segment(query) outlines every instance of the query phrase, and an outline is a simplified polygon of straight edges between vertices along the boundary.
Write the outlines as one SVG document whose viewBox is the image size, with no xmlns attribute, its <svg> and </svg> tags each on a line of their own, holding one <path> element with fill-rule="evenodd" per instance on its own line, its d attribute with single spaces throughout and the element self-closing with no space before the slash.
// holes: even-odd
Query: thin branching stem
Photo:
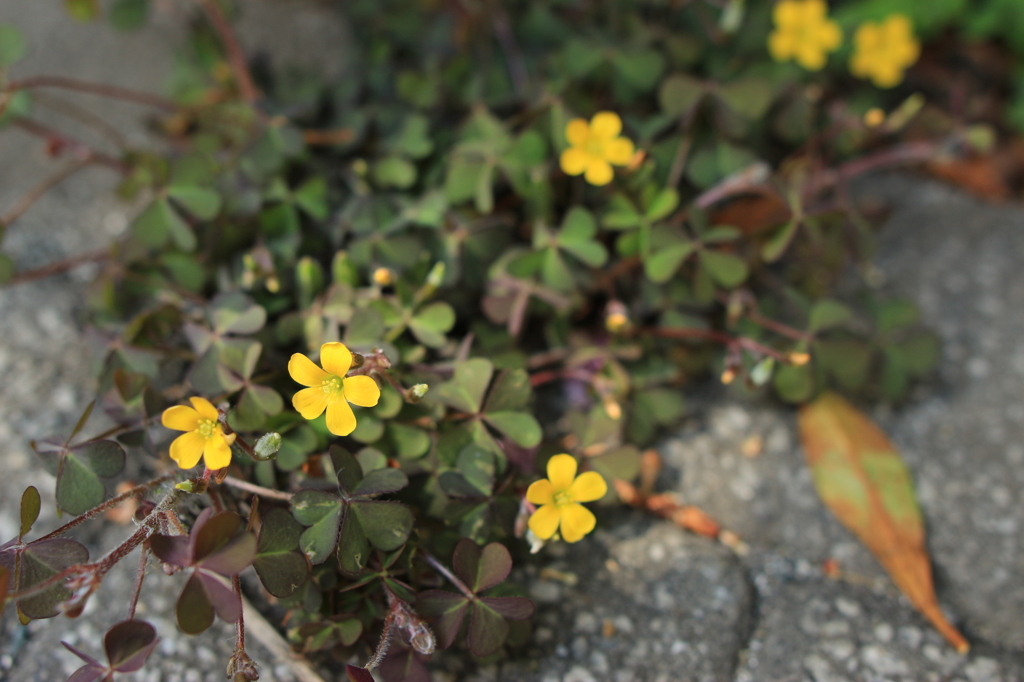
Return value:
<svg viewBox="0 0 1024 682">
<path fill-rule="evenodd" d="M 463 595 L 470 599 L 476 600 L 476 594 L 448 568 L 425 550 L 420 549 L 419 553 L 435 570 L 446 578 L 461 591 Z"/>
<path fill-rule="evenodd" d="M 262 496 L 267 498 L 274 499 L 286 502 L 290 502 L 293 497 L 293 493 L 266 488 L 231 476 L 226 476 L 222 482 L 222 484 Z"/>
<path fill-rule="evenodd" d="M 174 101 L 161 96 L 113 85 L 91 82 L 63 76 L 42 75 L 9 82 L 6 88 L 7 92 L 45 88 L 63 89 L 98 95 L 109 98 L 123 100 L 170 111 L 174 111 L 179 108 Z"/>
<path fill-rule="evenodd" d="M 129 606 L 127 620 L 134 620 L 137 605 L 139 600 L 147 566 L 148 552 L 147 548 L 143 546 L 140 552 L 140 561 L 137 570 L 134 582 L 132 595 Z"/>
</svg>

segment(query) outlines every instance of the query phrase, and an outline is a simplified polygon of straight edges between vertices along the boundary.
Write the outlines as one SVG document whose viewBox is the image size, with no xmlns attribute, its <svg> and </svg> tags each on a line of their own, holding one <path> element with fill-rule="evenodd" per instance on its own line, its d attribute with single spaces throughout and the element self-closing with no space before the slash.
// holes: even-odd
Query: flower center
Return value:
<svg viewBox="0 0 1024 682">
<path fill-rule="evenodd" d="M 207 439 L 210 438 L 218 427 L 218 424 L 216 420 L 202 419 L 199 423 L 198 431 L 202 437 Z"/>
<path fill-rule="evenodd" d="M 591 155 L 599 158 L 603 157 L 604 151 L 604 143 L 601 139 L 591 138 L 586 143 L 584 146 L 585 151 Z"/>
<path fill-rule="evenodd" d="M 553 501 L 556 507 L 561 507 L 573 503 L 574 501 L 572 497 L 566 489 L 553 494 Z"/>
<path fill-rule="evenodd" d="M 342 380 L 336 376 L 332 376 L 331 378 L 325 379 L 322 383 L 322 390 L 324 393 L 329 395 L 343 392 L 343 387 Z"/>
</svg>

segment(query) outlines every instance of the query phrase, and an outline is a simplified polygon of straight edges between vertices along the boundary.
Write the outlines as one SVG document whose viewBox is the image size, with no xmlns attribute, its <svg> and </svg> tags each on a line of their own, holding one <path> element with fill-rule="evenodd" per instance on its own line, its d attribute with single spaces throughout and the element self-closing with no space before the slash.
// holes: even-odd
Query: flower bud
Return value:
<svg viewBox="0 0 1024 682">
<path fill-rule="evenodd" d="M 259 461 L 268 461 L 274 459 L 282 444 L 282 438 L 280 434 L 276 432 L 268 432 L 258 439 L 253 449 L 253 458 Z"/>
<path fill-rule="evenodd" d="M 415 404 L 419 402 L 426 394 L 429 388 L 427 384 L 420 383 L 422 384 L 417 384 L 405 390 L 404 397 L 407 402 Z"/>
</svg>

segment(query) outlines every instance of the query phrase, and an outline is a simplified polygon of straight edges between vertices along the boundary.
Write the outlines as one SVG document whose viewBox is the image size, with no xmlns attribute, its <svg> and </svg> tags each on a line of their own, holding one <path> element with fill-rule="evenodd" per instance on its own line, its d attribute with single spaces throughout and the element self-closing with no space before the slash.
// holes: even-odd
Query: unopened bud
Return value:
<svg viewBox="0 0 1024 682">
<path fill-rule="evenodd" d="M 721 382 L 726 385 L 732 383 L 736 377 L 736 371 L 732 368 L 728 368 L 722 372 L 721 377 Z"/>
<path fill-rule="evenodd" d="M 443 281 L 445 275 L 446 267 L 444 262 L 438 262 L 433 267 L 427 277 L 426 283 L 429 287 L 436 288 L 440 286 Z"/>
<path fill-rule="evenodd" d="M 606 412 L 611 419 L 616 420 L 620 419 L 622 415 L 622 410 L 620 404 L 615 399 L 608 395 L 603 402 L 603 406 Z"/>
<path fill-rule="evenodd" d="M 193 493 L 195 487 L 191 480 L 186 480 L 175 485 L 175 488 L 183 491 L 187 493 Z"/>
<path fill-rule="evenodd" d="M 253 449 L 253 458 L 259 461 L 268 461 L 274 459 L 282 444 L 282 438 L 280 434 L 276 432 L 268 432 L 258 439 Z"/>
<path fill-rule="evenodd" d="M 616 333 L 620 331 L 626 327 L 629 321 L 627 315 L 617 312 L 608 314 L 605 319 L 605 327 L 609 332 Z"/>
<path fill-rule="evenodd" d="M 372 274 L 373 281 L 378 285 L 384 287 L 391 285 L 393 281 L 393 274 L 389 268 L 379 267 Z"/>
<path fill-rule="evenodd" d="M 425 396 L 429 389 L 427 384 L 419 383 L 405 390 L 404 395 L 405 400 L 410 403 L 417 403 Z"/>
<path fill-rule="evenodd" d="M 876 107 L 868 110 L 864 115 L 863 120 L 865 125 L 870 128 L 874 128 L 882 124 L 885 119 L 885 114 L 882 109 Z"/>
<path fill-rule="evenodd" d="M 365 361 L 365 357 L 359 353 L 351 352 L 352 362 L 350 368 L 355 369 L 362 367 Z"/>
<path fill-rule="evenodd" d="M 810 355 L 805 352 L 791 352 L 788 356 L 788 361 L 794 366 L 802 366 L 806 364 L 810 361 Z"/>
</svg>

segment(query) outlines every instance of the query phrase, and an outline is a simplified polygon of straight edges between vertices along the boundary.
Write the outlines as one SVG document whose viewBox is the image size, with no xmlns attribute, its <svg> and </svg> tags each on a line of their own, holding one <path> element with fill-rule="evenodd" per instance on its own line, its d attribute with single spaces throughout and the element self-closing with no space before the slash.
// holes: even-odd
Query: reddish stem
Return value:
<svg viewBox="0 0 1024 682">
<path fill-rule="evenodd" d="M 174 101 L 160 96 L 108 84 L 88 82 L 62 76 L 42 75 L 9 82 L 6 89 L 10 92 L 40 88 L 56 88 L 88 93 L 154 107 L 175 112 L 179 108 Z"/>
</svg>

